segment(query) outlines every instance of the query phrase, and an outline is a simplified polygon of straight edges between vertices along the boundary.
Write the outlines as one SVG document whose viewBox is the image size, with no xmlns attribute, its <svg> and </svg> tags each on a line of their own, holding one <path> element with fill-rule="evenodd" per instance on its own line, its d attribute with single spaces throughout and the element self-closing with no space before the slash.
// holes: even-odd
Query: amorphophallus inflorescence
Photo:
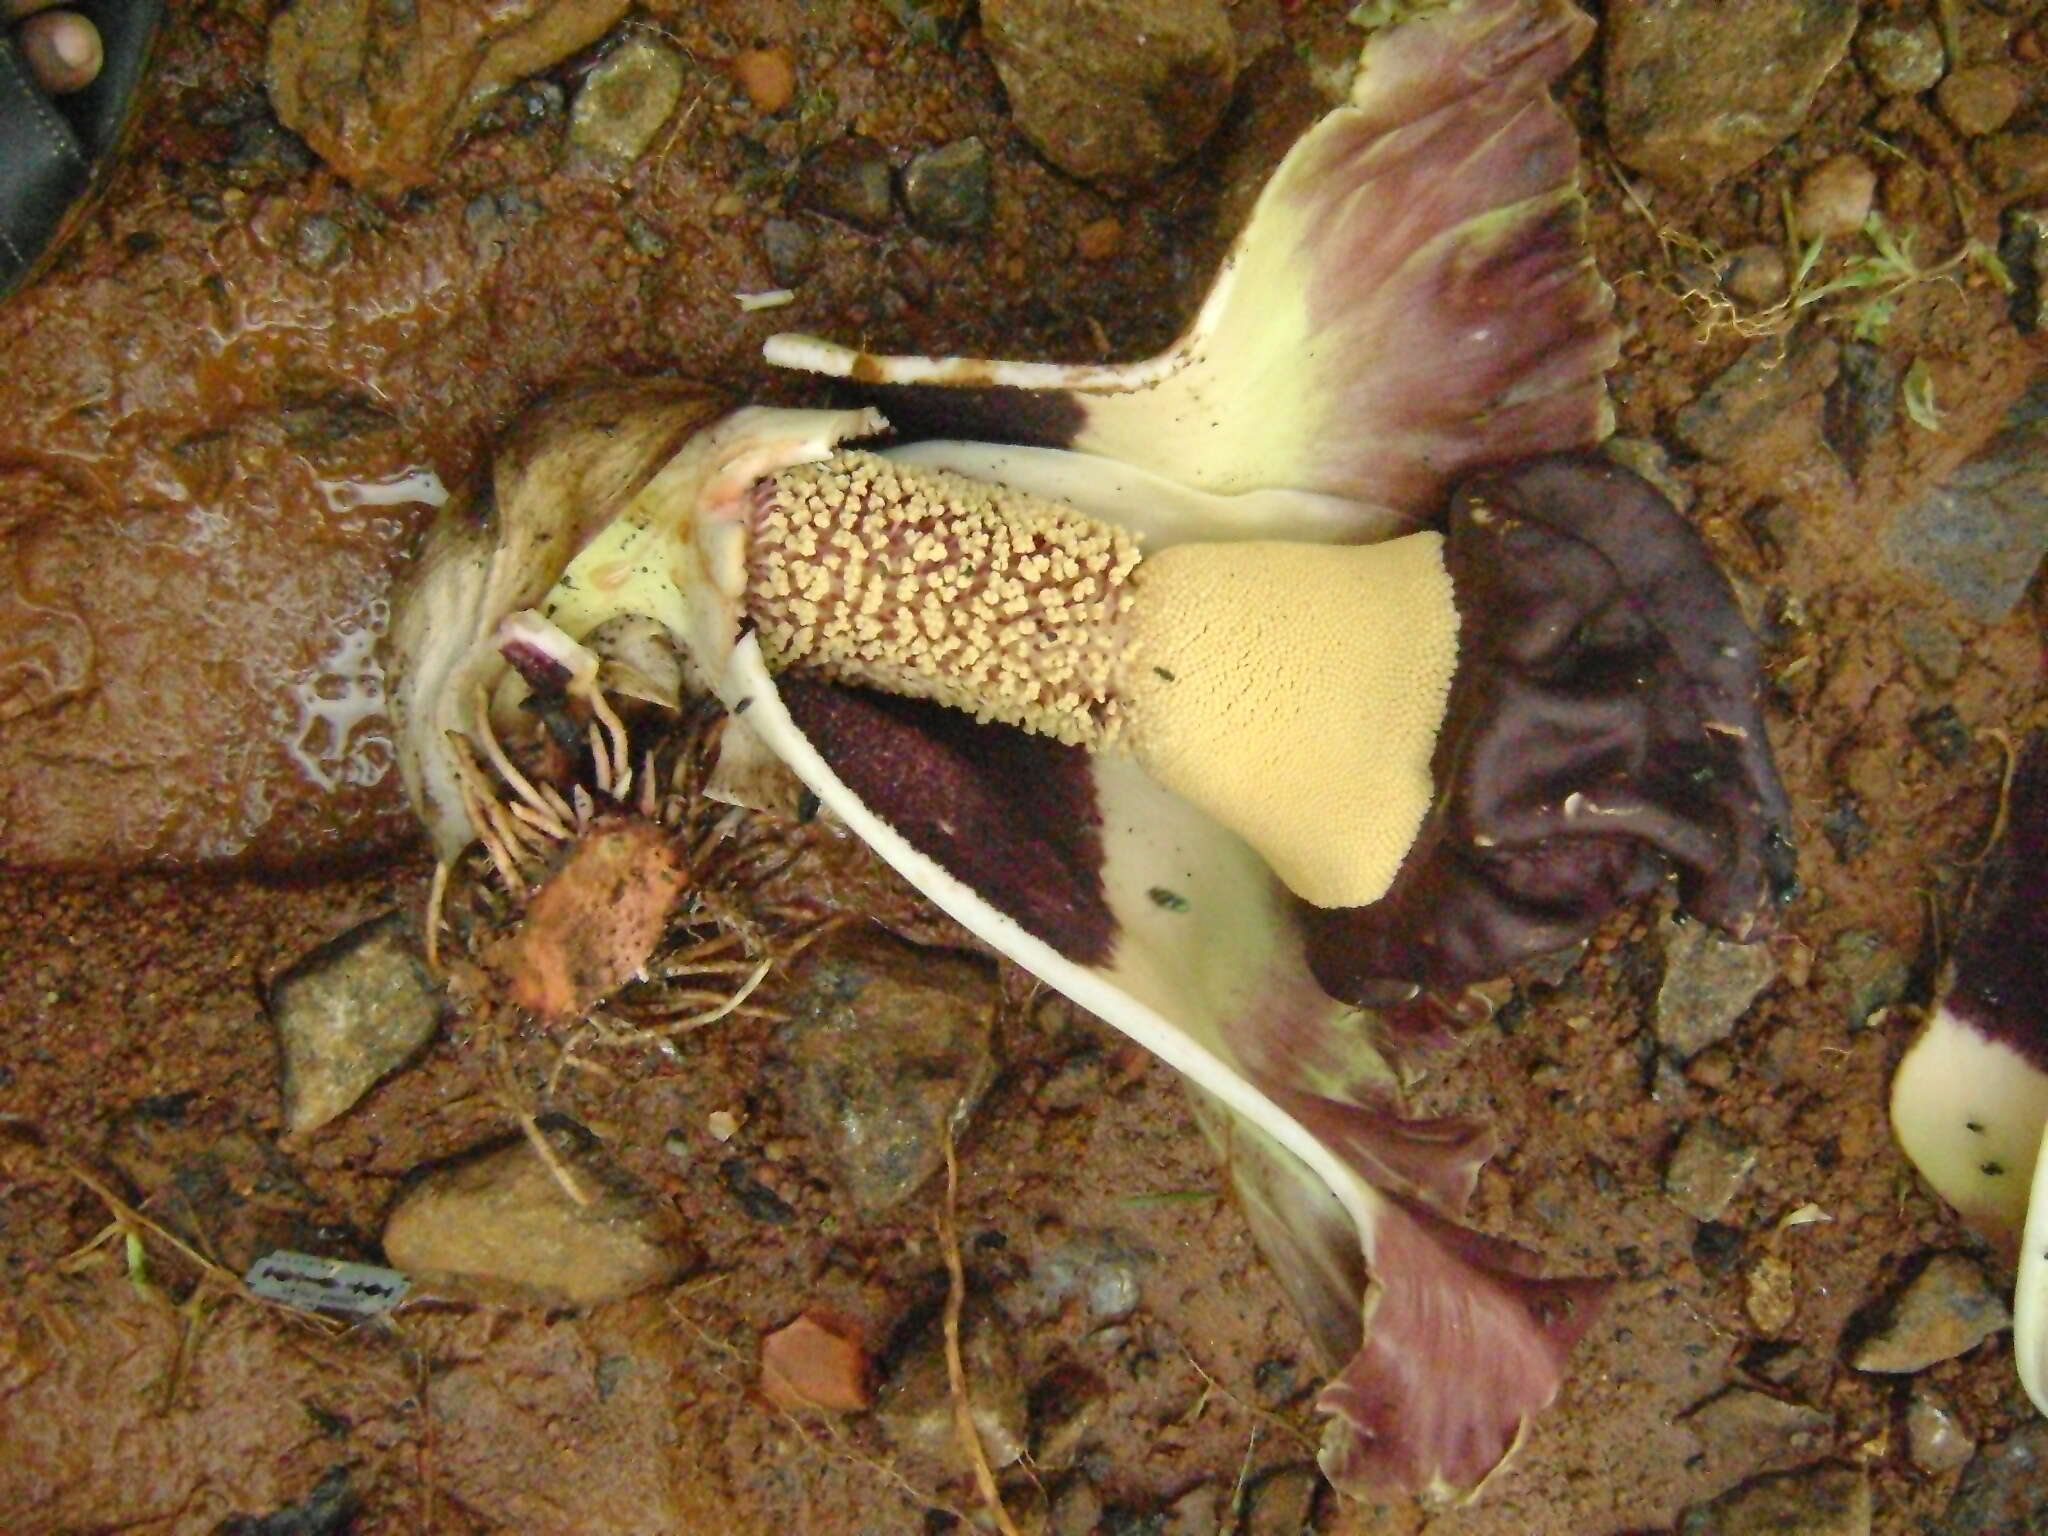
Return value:
<svg viewBox="0 0 2048 1536">
<path fill-rule="evenodd" d="M 1360 1003 L 1486 976 L 1581 937 L 1611 909 L 1676 874 L 1689 908 L 1741 937 L 1766 931 L 1789 877 L 1784 804 L 1758 714 L 1754 646 L 1702 544 L 1648 485 L 1584 450 L 1609 429 L 1602 375 L 1618 348 L 1608 294 L 1585 248 L 1574 135 L 1547 92 L 1592 30 L 1564 0 L 1457 0 L 1371 37 L 1348 102 L 1315 125 L 1275 172 L 1190 330 L 1160 358 L 1114 368 L 880 357 L 779 337 L 770 357 L 876 385 L 892 417 L 940 434 L 878 455 L 845 447 L 886 432 L 878 411 L 721 410 L 706 392 L 659 383 L 588 392 L 539 408 L 496 461 L 489 520 L 451 504 L 392 626 L 402 767 L 445 864 L 478 838 L 509 854 L 522 825 L 559 822 L 565 799 L 520 745 L 542 714 L 581 711 L 588 779 L 623 799 L 634 761 L 607 692 L 654 695 L 620 644 L 622 615 L 674 638 L 689 686 L 727 709 L 716 791 L 744 803 L 761 764 L 779 762 L 930 900 L 998 951 L 1142 1043 L 1187 1078 L 1263 1247 L 1329 1360 L 1324 1468 L 1347 1491 L 1470 1491 L 1496 1468 L 1555 1389 L 1601 1284 L 1537 1278 L 1530 1254 L 1456 1225 L 1490 1142 L 1475 1122 L 1404 1118 Z"/>
<path fill-rule="evenodd" d="M 2024 744 L 2013 770 L 1994 845 L 1976 875 L 1970 903 L 1945 964 L 1934 1009 L 1894 1076 L 1890 1116 L 1900 1146 L 1933 1188 L 2008 1258 L 2017 1258 L 2013 1338 L 2021 1380 L 2036 1407 L 2048 1414 L 2048 970 L 2048 875 L 2048 736 L 2037 735 Z"/>
</svg>

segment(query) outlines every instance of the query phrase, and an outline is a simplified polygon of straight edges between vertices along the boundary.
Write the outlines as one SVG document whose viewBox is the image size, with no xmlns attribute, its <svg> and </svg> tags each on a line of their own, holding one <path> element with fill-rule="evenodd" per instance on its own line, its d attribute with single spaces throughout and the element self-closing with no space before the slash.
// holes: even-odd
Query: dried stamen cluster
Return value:
<svg viewBox="0 0 2048 1536">
<path fill-rule="evenodd" d="M 792 468 L 760 483 L 749 551 L 749 609 L 771 668 L 803 665 L 899 694 L 920 697 L 1095 750 L 1114 743 L 1122 722 L 1115 677 L 1131 660 L 1121 627 L 1140 557 L 1132 535 L 1060 505 L 940 471 L 904 469 L 872 454 L 851 453 Z"/>
</svg>

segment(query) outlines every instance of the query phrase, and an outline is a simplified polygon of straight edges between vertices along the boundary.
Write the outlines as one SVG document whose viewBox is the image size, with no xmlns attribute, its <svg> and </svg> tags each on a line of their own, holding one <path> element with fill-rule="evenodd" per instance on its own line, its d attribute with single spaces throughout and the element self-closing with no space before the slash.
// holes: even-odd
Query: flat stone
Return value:
<svg viewBox="0 0 2048 1536">
<path fill-rule="evenodd" d="M 871 928 L 843 932 L 809 950 L 791 973 L 782 1045 L 797 1074 L 793 1101 L 813 1141 L 829 1157 L 841 1185 L 857 1207 L 870 1214 L 886 1211 L 909 1198 L 943 1166 L 943 1138 L 949 1122 L 957 1133 L 994 1079 L 990 1041 L 997 998 L 993 970 L 973 957 L 911 946 Z"/>
<path fill-rule="evenodd" d="M 970 234 L 987 227 L 991 204 L 991 156 L 980 137 L 970 137 L 914 156 L 901 176 L 903 199 L 912 224 L 927 235 L 950 236 Z"/>
<path fill-rule="evenodd" d="M 611 51 L 586 75 L 570 109 L 569 165 L 585 173 L 622 180 L 679 105 L 684 75 L 684 61 L 681 52 L 656 38 L 638 33 Z"/>
<path fill-rule="evenodd" d="M 1821 1465 L 1753 1479 L 1703 1505 L 1686 1509 L 1677 1526 L 1678 1536 L 1871 1536 L 1874 1496 L 1865 1472 L 1836 1464 Z"/>
<path fill-rule="evenodd" d="M 1698 398 L 1678 411 L 1673 421 L 1674 434 L 1686 448 L 1715 462 L 1739 460 L 1784 415 L 1827 390 L 1836 378 L 1840 360 L 1839 347 L 1830 339 L 1809 332 L 1782 346 L 1776 339 L 1758 342 L 1707 386 Z"/>
<path fill-rule="evenodd" d="M 1886 539 L 1886 551 L 1895 564 L 1938 588 L 1967 613 L 1985 624 L 1999 622 L 2018 604 L 2048 548 L 2048 377 L 2038 379 L 2009 415 L 2004 430 L 1976 456 L 1952 472 L 1941 486 L 1895 516 Z"/>
<path fill-rule="evenodd" d="M 877 231 L 887 226 L 893 214 L 892 179 L 888 153 L 878 142 L 860 135 L 848 135 L 823 145 L 802 162 L 792 195 L 793 206 L 810 209 L 869 231 Z"/>
<path fill-rule="evenodd" d="M 1664 1193 L 1682 1210 L 1702 1222 L 1717 1221 L 1727 1211 L 1757 1160 L 1757 1150 L 1714 1119 L 1694 1121 L 1684 1129 L 1667 1165 L 1664 1178 Z"/>
<path fill-rule="evenodd" d="M 1801 125 L 1823 80 L 1847 53 L 1860 11 L 1854 0 L 1750 0 L 1737 25 L 1719 0 L 1629 0 L 1609 7 L 1605 16 L 1603 81 L 1608 135 L 1621 161 L 1675 187 L 1694 189 L 1712 186 L 1760 160 Z"/>
<path fill-rule="evenodd" d="M 515 81 L 540 72 L 596 42 L 626 12 L 630 0 L 498 0 L 487 6 L 447 0 L 414 0 L 404 4 L 372 5 L 363 0 L 297 0 L 272 20 L 265 70 L 267 94 L 279 117 L 345 179 L 371 193 L 392 197 L 432 181 L 440 161 L 481 110 Z"/>
<path fill-rule="evenodd" d="M 1867 1027 L 1873 1014 L 1903 997 L 1911 980 L 1911 963 L 1905 955 L 1890 946 L 1881 934 L 1868 930 L 1846 930 L 1830 942 L 1821 959 L 1822 975 L 1841 1000 L 1844 1021 L 1852 1028 Z"/>
<path fill-rule="evenodd" d="M 1115 186 L 1144 184 L 1199 150 L 1220 122 L 1234 86 L 1239 63 L 1229 9 L 1219 0 L 983 0 L 982 29 L 1017 126 L 1047 160 L 1070 175 Z"/>
<path fill-rule="evenodd" d="M 1990 1533 L 2027 1533 L 2048 1530 L 2048 1421 L 2034 1419 L 2002 1440 L 1983 1448 L 1968 1465 L 1947 1508 L 1927 1528 L 1931 1536 L 1986 1536 Z"/>
<path fill-rule="evenodd" d="M 1967 1464 L 1976 1453 L 1976 1444 L 1945 1397 L 1929 1388 L 1914 1392 L 1908 1404 L 1905 1421 L 1909 1457 L 1917 1468 L 1931 1475 L 1938 1475 L 1956 1470 Z"/>
<path fill-rule="evenodd" d="M 1891 1374 L 1909 1374 L 1963 1354 L 2012 1324 L 2004 1298 L 1993 1289 L 1977 1262 L 1961 1254 L 1946 1253 L 1935 1256 L 1891 1302 L 1884 1325 L 1857 1347 L 1850 1361 L 1858 1370 Z"/>
<path fill-rule="evenodd" d="M 419 953 L 407 918 L 396 910 L 357 926 L 300 960 L 271 985 L 267 1004 L 282 1050 L 285 1130 L 299 1137 L 330 1123 L 357 1103 L 374 1084 L 404 1064 L 430 1040 L 438 1025 L 442 996 Z"/>
<path fill-rule="evenodd" d="M 2016 71 L 2001 63 L 1985 63 L 1958 69 L 1941 82 L 1935 98 L 1942 113 L 1959 133 L 1972 138 L 1991 134 L 2006 126 L 2025 97 L 2025 85 Z"/>
<path fill-rule="evenodd" d="M 432 1167 L 401 1199 L 386 1222 L 382 1242 L 387 1261 L 412 1277 L 417 1291 L 495 1300 L 518 1299 L 541 1305 L 593 1306 L 671 1284 L 693 1270 L 701 1257 L 673 1210 L 636 1182 L 586 1139 L 558 1129 L 549 1133 L 554 1150 L 591 1201 L 578 1205 L 526 1139 Z"/>
<path fill-rule="evenodd" d="M 949 1475 L 963 1475 L 971 1470 L 958 1440 L 941 1323 L 936 1316 L 903 1353 L 876 1400 L 875 1414 L 897 1448 L 946 1469 Z M 969 1410 L 990 1467 L 999 1469 L 1020 1460 L 1027 1449 L 1028 1403 L 1013 1351 L 999 1316 L 984 1304 L 970 1298 L 961 1318 L 961 1355 Z"/>
<path fill-rule="evenodd" d="M 1858 29 L 1854 42 L 1855 57 L 1877 94 L 1884 97 L 1914 95 L 1932 88 L 1941 80 L 1947 59 L 1939 29 L 1931 18 L 1902 21 L 1873 17 Z"/>
<path fill-rule="evenodd" d="M 1686 1414 L 1680 1422 L 1696 1437 L 1711 1466 L 1727 1472 L 1753 1472 L 1804 1461 L 1824 1448 L 1836 1425 L 1830 1415 L 1803 1404 L 1786 1401 L 1766 1392 L 1743 1387 L 1730 1387 Z"/>
<path fill-rule="evenodd" d="M 1777 963 L 1769 945 L 1733 943 L 1697 921 L 1678 922 L 1667 916 L 1658 925 L 1663 957 L 1663 975 L 1652 1009 L 1653 1026 L 1659 1042 L 1686 1060 L 1702 1050 L 1727 1038 L 1757 997 L 1776 977 Z"/>
</svg>

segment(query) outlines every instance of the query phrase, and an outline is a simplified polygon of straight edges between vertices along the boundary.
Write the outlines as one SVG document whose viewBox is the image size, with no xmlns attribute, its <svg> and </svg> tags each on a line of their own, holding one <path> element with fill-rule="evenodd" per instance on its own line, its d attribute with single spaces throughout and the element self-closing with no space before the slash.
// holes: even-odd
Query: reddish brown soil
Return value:
<svg viewBox="0 0 2048 1536">
<path fill-rule="evenodd" d="M 19 612 L 64 598 L 84 625 L 36 630 L 75 706 L 0 724 L 0 860 L 25 868 L 240 859 L 245 872 L 23 873 L 0 880 L 0 1112 L 35 1133 L 1 1162 L 0 1527 L 196 1531 L 304 1499 L 338 1465 L 363 1499 L 357 1531 L 921 1531 L 975 1505 L 965 1480 L 893 1454 L 874 1423 L 782 1416 L 754 1392 L 759 1337 L 815 1305 L 883 1340 L 944 1284 L 928 1208 L 864 1223 L 838 1198 L 784 1110 L 769 1029 L 742 1021 L 692 1038 L 679 1058 L 623 1057 L 565 1076 L 555 1099 L 685 1215 L 709 1265 L 679 1291 L 574 1316 L 423 1308 L 337 1337 L 239 1300 L 184 1314 L 129 1282 L 115 1246 L 69 1261 L 111 1218 L 56 1157 L 121 1168 L 128 1196 L 238 1266 L 274 1237 L 364 1254 L 407 1171 L 506 1131 L 460 1028 L 327 1131 L 284 1150 L 265 981 L 355 920 L 423 899 L 425 870 L 375 740 L 328 744 L 368 782 L 325 791 L 296 765 L 301 683 L 365 621 L 423 513 L 413 505 L 333 510 L 318 482 L 381 480 L 425 464 L 453 483 L 478 471 L 496 429 L 541 389 L 589 373 L 679 371 L 751 396 L 800 397 L 756 360 L 769 330 L 806 329 L 895 349 L 1069 357 L 1134 356 L 1172 334 L 1259 178 L 1312 110 L 1306 63 L 1356 45 L 1338 2 L 1242 8 L 1248 32 L 1277 40 L 1240 85 L 1240 114 L 1198 162 L 1121 205 L 1046 170 L 1011 129 L 984 53 L 912 41 L 885 4 L 650 4 L 646 16 L 690 49 L 689 119 L 620 189 L 552 172 L 557 131 L 481 133 L 405 208 L 376 215 L 320 172 L 229 177 L 224 114 L 258 88 L 263 4 L 178 7 L 141 147 L 55 273 L 0 313 L 0 515 Z M 1845 929 L 1871 929 L 1914 958 L 1921 1000 L 1992 810 L 2001 758 L 1988 741 L 1946 765 L 1915 743 L 1909 720 L 1947 702 L 1970 730 L 2018 729 L 2040 705 L 2041 588 L 2000 626 L 1977 626 L 1888 570 L 1876 546 L 1885 518 L 1985 440 L 2035 365 L 1994 290 L 1974 279 L 1913 292 L 1884 340 L 1893 357 L 1928 359 L 1947 415 L 1939 434 L 1900 423 L 1852 485 L 1799 411 L 1735 465 L 1685 465 L 1695 521 L 1761 612 L 1805 614 L 1774 633 L 1775 742 L 1798 809 L 1803 894 L 1780 941 L 1781 974 L 1731 1040 L 1726 1074 L 1652 1077 L 1642 1045 L 1657 960 L 1647 913 L 1614 923 L 1561 984 L 1535 984 L 1421 1090 L 1429 1106 L 1486 1113 L 1507 1147 L 1482 1179 L 1478 1222 L 1540 1249 L 1559 1272 L 1621 1275 L 1556 1404 L 1477 1507 L 1444 1515 L 1319 1505 L 1318 1530 L 1563 1536 L 1657 1527 L 1752 1469 L 1705 1458 L 1679 1417 L 1753 1360 L 1742 1273 L 1770 1251 L 1790 1262 L 1798 1300 L 1781 1391 L 1835 1416 L 1830 1452 L 1872 1469 L 1885 1533 L 1941 1508 L 1953 1479 L 1917 1475 L 1903 1457 L 1900 1386 L 1843 1364 L 1843 1330 L 1917 1252 L 1968 1241 L 1889 1144 L 1884 1088 L 1916 1021 L 1910 1005 L 1855 1033 L 1819 954 Z M 1107 1227 L 1148 1253 L 1135 1318 L 1101 1335 L 1069 1310 L 1018 1332 L 1025 1380 L 1092 1379 L 1103 1407 L 1079 1448 L 1003 1485 L 1020 1513 L 1078 1466 L 1111 1506 L 1152 1511 L 1205 1481 L 1223 1495 L 1312 1456 L 1312 1359 L 1169 1075 L 1055 1002 L 1003 1019 L 998 1083 L 962 1143 L 960 1223 L 970 1276 L 998 1292 L 1065 1232 Z M 742 317 L 730 295 L 771 285 L 756 242 L 802 147 L 853 127 L 903 153 L 976 131 L 996 150 L 996 218 L 985 238 L 952 243 L 824 226 L 818 267 L 790 309 Z M 1658 245 L 1605 168 L 1594 71 L 1582 63 L 1566 96 L 1588 139 L 1597 244 L 1633 332 L 1614 385 L 1623 433 L 1653 437 L 1742 344 L 1705 339 L 1661 287 Z M 1709 200 L 1659 200 L 1657 217 L 1728 248 L 1774 238 L 1779 186 L 1855 138 L 1874 104 L 1844 69 L 1799 137 Z M 1710 1112 L 1759 1146 L 1759 1166 L 1730 1214 L 1741 1255 L 1717 1265 L 1659 1183 L 1677 1128 Z M 2027 1419 L 2002 1340 L 1927 1373 L 1983 1441 Z M 738 48 L 792 44 L 810 116 L 759 122 L 719 71 Z M 1953 686 L 1922 681 L 1898 643 L 1907 614 L 1932 615 L 1963 642 Z M 481 253 L 464 227 L 471 198 L 514 184 L 545 214 Z M 351 256 L 320 277 L 289 260 L 290 230 L 303 212 L 329 212 L 351 229 Z M 1870 846 L 1845 863 L 1818 824 L 1843 786 L 1861 796 Z M 750 1217 L 720 1167 L 737 1157 L 796 1211 L 786 1225 Z M 1800 534 L 1781 552 L 1760 547 L 1744 516 L 1767 498 L 1790 505 Z M 1077 258 L 1078 232 L 1113 213 L 1123 232 L 1114 260 Z M 1944 202 L 1914 227 L 1919 250 L 1947 250 L 1961 236 Z M 672 253 L 651 261 L 625 239 L 628 214 L 660 227 Z M 149 1259 L 173 1296 L 193 1272 L 153 1240 Z M 1054 1072 L 1087 1074 L 1081 1102 L 1038 1092 Z M 703 1130 L 715 1110 L 746 1116 L 725 1148 Z M 1775 1231 L 1809 1201 L 1832 1221 Z"/>
</svg>

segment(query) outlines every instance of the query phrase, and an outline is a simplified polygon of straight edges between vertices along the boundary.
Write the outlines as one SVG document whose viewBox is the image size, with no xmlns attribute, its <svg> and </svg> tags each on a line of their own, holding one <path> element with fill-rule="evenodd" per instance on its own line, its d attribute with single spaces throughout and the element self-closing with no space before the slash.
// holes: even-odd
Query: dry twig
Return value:
<svg viewBox="0 0 2048 1536">
<path fill-rule="evenodd" d="M 980 1496 L 1003 1536 L 1019 1536 L 1005 1507 L 972 1416 L 960 1344 L 961 1318 L 965 1295 L 964 1269 L 956 1233 L 957 1164 L 950 1120 L 945 1126 L 942 1141 L 946 1172 L 945 1200 L 937 1219 L 938 1237 L 950 1282 L 943 1317 L 945 1353 L 957 1438 L 971 1465 Z"/>
</svg>

